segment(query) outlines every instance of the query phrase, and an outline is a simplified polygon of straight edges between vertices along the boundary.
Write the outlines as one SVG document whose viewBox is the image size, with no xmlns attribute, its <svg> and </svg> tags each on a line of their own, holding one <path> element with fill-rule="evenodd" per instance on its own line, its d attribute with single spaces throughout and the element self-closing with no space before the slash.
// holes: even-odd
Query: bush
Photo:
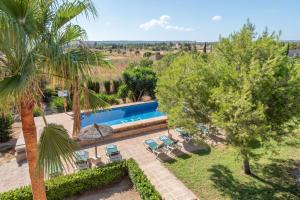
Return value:
<svg viewBox="0 0 300 200">
<path fill-rule="evenodd" d="M 37 106 L 35 108 L 34 106 L 33 113 L 34 117 L 37 117 L 42 116 L 43 112 L 41 108 Z"/>
<path fill-rule="evenodd" d="M 52 98 L 53 97 L 57 96 L 57 94 L 53 89 L 47 88 L 43 91 L 43 101 L 47 103 L 50 103 Z"/>
<path fill-rule="evenodd" d="M 51 108 L 57 110 L 59 112 L 64 112 L 64 98 L 60 97 L 53 97 L 51 101 L 50 106 Z M 70 98 L 67 98 L 67 111 L 70 111 L 72 108 L 72 102 Z"/>
<path fill-rule="evenodd" d="M 151 57 L 152 53 L 150 52 L 145 52 L 143 55 L 144 58 L 147 58 Z"/>
<path fill-rule="evenodd" d="M 99 189 L 116 181 L 125 176 L 127 172 L 125 161 L 105 165 L 104 167 L 91 169 L 64 176 L 57 177 L 46 181 L 47 193 L 47 200 L 59 200 L 79 194 L 83 192 L 95 189 Z M 21 188 L 2 193 L 0 195 L 0 200 L 31 200 L 32 198 L 31 188 L 28 186 L 26 186 Z"/>
<path fill-rule="evenodd" d="M 115 95 L 108 95 L 101 93 L 96 95 L 104 101 L 111 105 L 119 104 L 120 103 L 118 99 L 117 99 Z"/>
<path fill-rule="evenodd" d="M 127 167 L 129 176 L 135 188 L 139 193 L 142 199 L 153 200 L 158 200 L 162 199 L 160 194 L 158 193 L 154 187 L 150 182 L 144 173 L 139 167 L 135 160 L 131 159 L 127 160 Z"/>
<path fill-rule="evenodd" d="M 116 93 L 117 93 L 121 83 L 121 80 L 113 80 L 112 84 L 113 82 L 113 92 Z"/>
<path fill-rule="evenodd" d="M 129 91 L 128 86 L 127 88 L 126 84 L 122 83 L 119 88 L 118 91 L 117 96 L 120 98 L 122 98 L 123 102 L 126 103 L 126 98 L 128 97 Z"/>
<path fill-rule="evenodd" d="M 100 85 L 99 82 L 96 82 L 88 81 L 87 84 L 88 89 L 92 90 L 97 93 L 99 93 L 100 89 Z"/>
<path fill-rule="evenodd" d="M 7 142 L 10 138 L 11 130 L 13 122 L 13 119 L 11 115 L 7 115 L 7 116 L 2 115 L 1 117 L 0 115 L 0 142 Z"/>
<path fill-rule="evenodd" d="M 111 92 L 111 82 L 109 81 L 104 81 L 104 85 L 106 93 L 106 94 L 110 94 Z"/>
</svg>

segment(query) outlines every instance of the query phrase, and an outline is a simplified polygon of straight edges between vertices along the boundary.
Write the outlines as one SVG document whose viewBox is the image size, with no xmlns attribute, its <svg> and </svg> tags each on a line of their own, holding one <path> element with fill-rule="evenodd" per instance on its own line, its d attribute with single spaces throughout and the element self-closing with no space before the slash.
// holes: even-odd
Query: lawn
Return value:
<svg viewBox="0 0 300 200">
<path fill-rule="evenodd" d="M 252 171 L 256 175 L 252 177 L 243 175 L 242 162 L 238 155 L 237 151 L 233 148 L 228 146 L 224 147 L 212 148 L 206 151 L 199 152 L 191 155 L 186 155 L 164 164 L 201 199 L 216 200 L 232 199 L 237 200 L 278 200 L 287 199 L 291 200 L 300 199 L 300 192 L 297 188 L 294 180 L 291 174 L 299 164 L 300 156 L 300 137 L 287 139 L 282 147 L 275 153 L 271 155 L 265 155 L 259 160 L 251 163 Z"/>
</svg>

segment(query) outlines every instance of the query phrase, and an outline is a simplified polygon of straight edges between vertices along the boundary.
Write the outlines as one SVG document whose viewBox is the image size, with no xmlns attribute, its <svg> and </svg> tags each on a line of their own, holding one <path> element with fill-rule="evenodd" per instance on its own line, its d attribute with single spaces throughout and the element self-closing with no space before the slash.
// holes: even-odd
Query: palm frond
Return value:
<svg viewBox="0 0 300 200">
<path fill-rule="evenodd" d="M 52 26 L 52 31 L 57 31 L 61 28 L 66 24 L 79 15 L 83 13 L 84 14 L 88 17 L 89 17 L 91 13 L 92 16 L 97 16 L 97 12 L 93 4 L 90 0 L 76 0 L 72 2 L 64 2 L 58 9 L 54 17 L 54 18 Z"/>
<path fill-rule="evenodd" d="M 81 87 L 80 92 L 80 97 L 81 95 L 80 102 L 81 106 L 85 109 L 83 110 L 91 110 L 94 112 L 95 112 L 101 108 L 105 108 L 111 105 L 109 105 L 109 104 L 98 96 L 97 95 L 95 92 L 85 87 Z"/>
<path fill-rule="evenodd" d="M 40 139 L 38 147 L 38 166 L 37 164 L 39 170 L 44 170 L 44 172 L 48 174 L 58 169 L 58 168 L 67 170 L 66 167 L 73 166 L 74 162 L 75 156 L 76 143 L 72 140 L 70 138 L 67 131 L 63 126 L 55 124 L 48 124 L 43 130 Z"/>
<path fill-rule="evenodd" d="M 85 30 L 83 29 L 78 25 L 68 24 L 70 25 L 67 25 L 62 33 L 61 35 L 60 33 L 58 40 L 58 44 L 62 45 L 66 45 L 73 41 L 79 40 L 83 40 L 87 39 L 87 34 Z"/>
</svg>

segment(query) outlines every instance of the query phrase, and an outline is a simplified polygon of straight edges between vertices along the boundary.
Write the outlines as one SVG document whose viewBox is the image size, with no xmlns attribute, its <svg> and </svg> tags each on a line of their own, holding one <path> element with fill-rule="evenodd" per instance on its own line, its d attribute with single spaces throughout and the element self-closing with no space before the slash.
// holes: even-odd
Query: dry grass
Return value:
<svg viewBox="0 0 300 200">
<path fill-rule="evenodd" d="M 120 78 L 122 73 L 127 67 L 129 63 L 139 61 L 142 59 L 142 54 L 138 55 L 136 55 L 133 53 L 128 53 L 125 55 L 114 53 L 107 55 L 107 56 L 110 60 L 111 58 L 112 67 L 110 68 L 98 68 L 93 71 L 93 78 L 95 81 L 99 81 L 101 82 L 105 80 L 115 80 Z"/>
</svg>

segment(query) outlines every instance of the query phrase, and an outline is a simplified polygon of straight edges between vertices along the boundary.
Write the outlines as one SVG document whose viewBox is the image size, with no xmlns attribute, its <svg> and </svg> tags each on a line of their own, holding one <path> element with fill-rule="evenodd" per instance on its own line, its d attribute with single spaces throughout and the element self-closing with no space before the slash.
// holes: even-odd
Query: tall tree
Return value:
<svg viewBox="0 0 300 200">
<path fill-rule="evenodd" d="M 157 80 L 156 75 L 151 66 L 152 62 L 146 59 L 147 60 L 143 60 L 139 63 L 131 63 L 127 69 L 123 72 L 122 77 L 122 81 L 123 79 L 122 86 L 118 89 L 123 90 L 118 93 L 125 95 L 123 94 L 127 94 L 127 96 L 131 97 L 133 101 L 139 101 L 143 95 L 147 94 L 152 97 L 154 98 L 154 91 L 156 83 Z M 124 96 L 120 97 L 124 99 Z"/>
<path fill-rule="evenodd" d="M 220 40 L 212 54 L 206 55 L 181 55 L 174 59 L 169 66 L 164 67 L 158 72 L 157 96 L 161 110 L 168 114 L 170 126 L 184 126 L 193 133 L 201 133 L 199 126 L 202 123 L 217 127 L 225 133 L 227 142 L 238 149 L 243 160 L 245 174 L 251 174 L 250 160 L 262 156 L 257 149 L 262 148 L 268 150 L 274 144 L 279 144 L 283 137 L 293 133 L 299 127 L 300 111 L 300 76 L 299 63 L 290 58 L 286 54 L 286 46 L 280 42 L 279 36 L 274 33 L 270 34 L 266 31 L 259 35 L 255 33 L 254 26 L 248 22 L 240 31 Z"/>
<path fill-rule="evenodd" d="M 72 159 L 73 153 L 73 149 L 65 129 L 59 126 L 52 124 L 47 124 L 45 119 L 45 127 L 42 133 L 39 148 L 35 123 L 33 116 L 33 108 L 39 101 L 41 95 L 38 80 L 42 79 L 45 75 L 54 78 L 64 79 L 68 77 L 66 74 L 68 66 L 70 67 L 71 54 L 65 54 L 67 44 L 72 41 L 78 40 L 84 30 L 78 26 L 71 23 L 72 19 L 83 13 L 87 15 L 96 15 L 96 11 L 90 0 L 76 0 L 71 2 L 50 0 L 12 0 L 8 1 L 0 1 L 0 52 L 4 54 L 1 58 L 1 68 L 6 71 L 0 80 L 0 95 L 1 101 L 6 103 L 0 105 L 12 105 L 18 108 L 20 114 L 27 155 L 33 198 L 36 200 L 42 200 L 46 199 L 46 195 L 44 183 L 44 171 L 47 172 L 54 164 L 62 165 L 61 158 L 68 160 Z M 50 139 L 62 141 L 50 148 L 46 145 L 49 139 L 43 139 L 50 135 Z M 52 152 L 52 157 L 45 156 L 46 154 Z M 44 170 L 38 168 L 38 163 Z"/>
<path fill-rule="evenodd" d="M 279 41 L 279 36 L 274 33 L 270 34 L 266 31 L 259 35 L 256 34 L 254 25 L 249 22 L 243 26 L 240 32 L 232 34 L 228 38 L 224 38 L 216 45 L 215 52 L 215 56 L 225 64 L 220 69 L 227 77 L 221 78 L 219 87 L 215 89 L 212 99 L 216 103 L 218 108 L 212 115 L 213 123 L 225 130 L 228 142 L 238 148 L 243 159 L 245 174 L 251 174 L 249 160 L 260 156 L 255 149 L 268 146 L 274 142 L 280 142 L 281 139 L 294 131 L 298 126 L 300 107 L 299 66 L 294 63 L 287 57 L 286 52 L 287 47 Z"/>
</svg>

